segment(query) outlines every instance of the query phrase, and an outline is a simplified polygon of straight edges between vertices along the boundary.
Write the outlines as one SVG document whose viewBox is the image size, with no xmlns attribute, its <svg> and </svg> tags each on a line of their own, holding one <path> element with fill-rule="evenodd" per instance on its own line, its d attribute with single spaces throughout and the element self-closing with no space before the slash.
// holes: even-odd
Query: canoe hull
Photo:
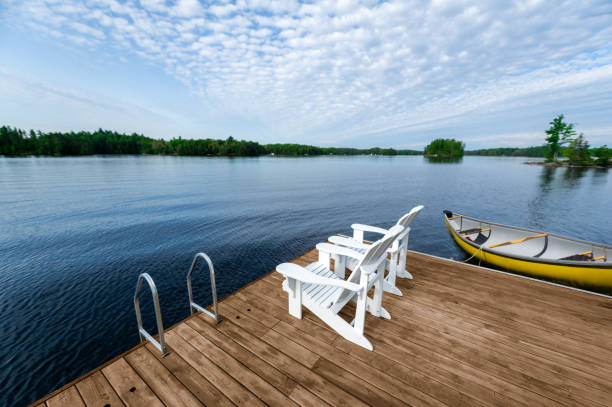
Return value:
<svg viewBox="0 0 612 407">
<path fill-rule="evenodd" d="M 602 289 L 606 291 L 612 291 L 612 267 L 582 267 L 578 265 L 566 265 L 532 261 L 514 258 L 497 254 L 484 250 L 480 250 L 475 246 L 462 239 L 451 226 L 446 216 L 444 216 L 445 226 L 457 244 L 468 254 L 485 262 L 509 271 L 513 271 L 535 277 L 564 282 L 574 286 Z"/>
</svg>

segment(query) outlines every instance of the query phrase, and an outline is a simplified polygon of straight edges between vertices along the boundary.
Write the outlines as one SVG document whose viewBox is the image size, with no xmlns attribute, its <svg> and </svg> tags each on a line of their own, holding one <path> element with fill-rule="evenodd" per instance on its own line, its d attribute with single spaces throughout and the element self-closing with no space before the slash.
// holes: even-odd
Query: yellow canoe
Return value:
<svg viewBox="0 0 612 407">
<path fill-rule="evenodd" d="M 567 283 L 574 286 L 602 289 L 606 291 L 612 291 L 612 262 L 609 256 L 612 255 L 612 246 L 584 241 L 554 234 L 488 222 L 468 217 L 448 211 L 444 211 L 444 220 L 447 229 L 459 246 L 471 256 L 506 270 Z"/>
</svg>

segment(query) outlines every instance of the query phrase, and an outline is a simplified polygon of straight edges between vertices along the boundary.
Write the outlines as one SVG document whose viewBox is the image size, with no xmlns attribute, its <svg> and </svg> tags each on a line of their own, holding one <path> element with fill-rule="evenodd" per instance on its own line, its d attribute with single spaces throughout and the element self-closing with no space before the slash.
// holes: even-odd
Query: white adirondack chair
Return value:
<svg viewBox="0 0 612 407">
<path fill-rule="evenodd" d="M 348 248 L 321 242 L 316 246 L 319 252 L 319 260 L 305 267 L 290 263 L 283 263 L 275 269 L 286 278 L 282 287 L 288 292 L 289 302 L 289 313 L 295 317 L 302 319 L 302 304 L 345 338 L 371 351 L 374 347 L 364 335 L 365 314 L 366 310 L 375 316 L 390 319 L 390 315 L 382 306 L 382 283 L 387 250 L 404 228 L 398 225 L 393 227 L 379 240 L 368 246 L 363 254 Z M 337 314 L 351 300 L 356 301 L 357 305 L 354 319 L 350 324 Z M 345 258 L 355 259 L 358 265 L 345 281 Z M 335 256 L 338 260 L 335 264 L 334 273 L 330 267 L 330 256 Z M 375 286 L 373 300 L 367 294 L 371 286 Z"/>
<path fill-rule="evenodd" d="M 384 279 L 383 290 L 402 297 L 402 292 L 396 287 L 396 277 L 412 279 L 414 278 L 406 269 L 407 248 L 408 244 L 409 233 L 411 229 L 409 225 L 425 206 L 420 205 L 413 208 L 406 214 L 401 217 L 396 224 L 404 227 L 404 231 L 399 234 L 393 244 L 388 250 L 390 257 L 387 262 L 386 268 L 389 272 Z M 364 243 L 364 232 L 372 232 L 385 235 L 390 231 L 377 227 L 359 224 L 354 224 L 351 226 L 354 230 L 353 239 L 340 236 L 333 236 L 329 238 L 329 241 L 335 244 L 351 248 L 356 251 L 364 253 L 369 245 Z M 357 264 L 354 260 L 350 259 L 347 262 L 347 267 L 353 271 Z"/>
</svg>

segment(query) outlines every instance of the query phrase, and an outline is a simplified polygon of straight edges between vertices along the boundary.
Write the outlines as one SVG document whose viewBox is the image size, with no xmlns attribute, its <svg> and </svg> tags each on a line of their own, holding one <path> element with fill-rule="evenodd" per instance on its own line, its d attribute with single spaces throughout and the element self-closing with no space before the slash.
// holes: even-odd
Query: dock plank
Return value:
<svg viewBox="0 0 612 407">
<path fill-rule="evenodd" d="M 578 393 L 582 394 L 585 400 L 602 400 L 606 397 L 603 393 L 566 377 L 561 376 L 558 372 L 547 371 L 538 363 L 525 364 L 530 360 L 519 356 L 517 350 L 507 349 L 514 352 L 515 357 L 510 359 L 504 351 L 498 347 L 487 347 L 476 338 L 467 336 L 462 338 L 461 333 L 456 330 L 445 332 L 441 329 L 436 329 L 434 321 L 423 319 L 422 323 L 418 319 L 415 323 L 422 327 L 429 325 L 425 332 L 417 332 L 418 328 L 414 328 L 414 324 L 406 324 L 404 333 L 387 335 L 396 340 L 409 334 L 409 340 L 403 343 L 402 350 L 414 352 L 422 357 L 419 366 L 427 366 L 437 361 L 437 354 L 450 357 L 458 363 L 466 363 L 473 368 L 484 371 L 487 375 L 491 375 L 503 379 L 530 390 L 537 392 L 543 391 L 560 402 L 568 398 L 571 394 Z M 445 358 L 436 369 L 428 368 L 429 372 L 439 372 L 449 364 Z M 465 358 L 466 353 L 472 355 L 469 359 Z M 378 339 L 378 335 L 374 334 L 374 339 Z M 394 356 L 393 351 L 390 356 Z"/>
<path fill-rule="evenodd" d="M 179 379 L 184 386 L 190 390 L 192 394 L 198 398 L 204 405 L 211 406 L 229 407 L 235 405 L 227 397 L 214 386 L 210 382 L 183 359 L 169 346 L 169 355 L 162 356 L 152 343 L 148 343 L 146 347 L 173 375 Z"/>
<path fill-rule="evenodd" d="M 367 389 L 372 385 L 377 386 L 389 392 L 386 405 L 394 405 L 394 396 L 401 400 L 408 400 L 422 404 L 438 404 L 428 396 L 416 391 L 406 390 L 406 386 L 397 382 L 391 377 L 379 371 L 373 370 L 368 366 L 364 364 L 345 356 L 344 352 L 339 352 L 330 345 L 310 335 L 311 331 L 300 331 L 293 326 L 279 320 L 272 330 L 261 338 L 265 341 L 284 350 L 282 351 L 295 359 L 301 359 L 305 351 L 314 356 L 319 354 L 318 367 L 313 369 L 327 370 L 334 369 L 327 362 L 320 362 L 322 358 L 343 367 L 343 370 L 351 371 L 358 378 L 362 380 L 359 387 Z M 243 318 L 249 318 L 243 312 Z M 371 404 L 373 400 L 364 400 Z M 352 381 L 356 383 L 357 379 Z"/>
<path fill-rule="evenodd" d="M 301 387 L 297 382 L 236 342 L 231 338 L 220 332 L 199 318 L 195 318 L 188 321 L 188 324 L 202 335 L 210 339 L 214 344 L 223 349 L 265 380 L 286 395 L 291 396 L 297 387 Z M 320 399 L 311 397 L 310 399 L 322 402 Z M 297 393 L 302 395 L 301 399 L 305 394 L 299 390 Z"/>
<path fill-rule="evenodd" d="M 412 304 L 415 308 L 427 310 L 423 315 L 450 326 L 457 326 L 466 332 L 478 332 L 478 339 L 494 346 L 501 344 L 506 344 L 510 346 L 516 351 L 521 351 L 529 354 L 533 357 L 548 359 L 559 362 L 563 365 L 587 372 L 592 375 L 609 377 L 611 373 L 609 369 L 602 365 L 601 361 L 591 360 L 593 354 L 586 354 L 578 349 L 585 345 L 584 341 L 573 341 L 572 345 L 560 346 L 559 342 L 567 344 L 560 335 L 556 336 L 544 330 L 529 333 L 519 329 L 515 326 L 504 326 L 495 322 L 493 318 L 485 319 L 471 315 L 467 312 L 458 311 L 454 304 L 447 304 L 442 301 L 436 301 L 434 297 L 427 297 L 420 295 L 407 298 L 399 303 L 396 299 L 388 299 L 386 305 L 392 309 L 405 309 Z M 572 354 L 571 348 L 576 349 Z M 389 329 L 394 328 L 390 324 Z"/>
<path fill-rule="evenodd" d="M 121 358 L 101 370 L 104 375 L 126 406 L 135 407 L 163 407 L 164 405 L 151 390 L 150 388 L 136 372 L 127 362 L 124 358 Z"/>
<path fill-rule="evenodd" d="M 189 407 L 198 407 L 202 405 L 192 393 L 160 362 L 151 353 L 145 346 L 127 355 L 125 359 L 144 380 L 158 397 L 166 405 L 173 405 Z"/>
<path fill-rule="evenodd" d="M 382 304 L 392 315 L 391 321 L 366 315 L 365 334 L 375 347 L 373 353 L 344 339 L 305 308 L 301 320 L 288 314 L 287 294 L 281 289 L 282 275 L 272 272 L 223 299 L 218 305 L 223 322 L 217 324 L 201 312 L 167 330 L 166 337 L 170 353 L 163 358 L 151 344 L 133 349 L 108 364 L 42 399 L 48 407 L 70 405 L 104 406 L 209 405 L 332 405 L 356 407 L 364 405 L 529 406 L 609 406 L 612 385 L 612 299 L 417 253 L 408 252 L 407 265 L 415 280 L 398 279 L 397 284 L 404 295 L 400 297 L 385 293 Z M 317 260 L 318 254 L 315 248 L 291 261 L 303 266 Z M 354 304 L 349 303 L 340 314 L 349 321 L 354 315 Z"/>
<path fill-rule="evenodd" d="M 530 381 L 537 386 L 538 377 L 542 378 L 545 383 L 556 384 L 568 384 L 567 379 L 571 379 L 571 383 L 580 383 L 584 387 L 595 387 L 599 379 L 591 374 L 583 372 L 579 374 L 575 369 L 562 368 L 562 364 L 553 364 L 549 361 L 530 353 L 530 349 L 521 347 L 520 343 L 514 342 L 505 343 L 501 338 L 497 337 L 490 339 L 482 334 L 484 328 L 477 326 L 459 322 L 457 318 L 441 320 L 447 314 L 419 315 L 405 310 L 410 308 L 403 303 L 404 309 L 390 305 L 386 307 L 396 315 L 406 312 L 403 325 L 396 329 L 405 329 L 395 335 L 400 336 L 410 333 L 409 340 L 420 343 L 434 351 L 444 349 L 446 353 L 454 355 L 457 359 L 461 359 L 464 354 L 468 353 L 475 356 L 466 360 L 475 366 L 484 369 L 485 364 L 508 374 L 513 373 Z M 514 358 L 507 358 L 507 352 L 513 352 Z M 390 331 L 397 328 L 389 326 Z M 563 357 L 556 361 L 563 361 Z"/>
<path fill-rule="evenodd" d="M 100 371 L 75 384 L 83 400 L 88 407 L 115 407 L 124 406 L 124 404 L 115 392 L 110 384 Z"/>
<path fill-rule="evenodd" d="M 463 404 L 473 406 L 479 404 L 477 400 L 464 397 L 459 393 L 418 373 L 411 371 L 399 369 L 395 362 L 387 365 L 388 369 L 378 369 L 370 362 L 365 362 L 348 353 L 341 351 L 341 347 L 336 347 L 322 343 L 311 336 L 303 334 L 300 330 L 288 324 L 281 323 L 274 327 L 276 331 L 289 338 L 293 338 L 304 346 L 314 349 L 324 358 L 339 366 L 358 377 L 401 400 L 420 405 L 438 405 L 445 402 L 457 406 Z M 352 347 L 357 347 L 343 339 L 337 342 Z M 430 392 L 424 393 L 420 388 L 429 388 Z M 398 374 L 400 370 L 402 374 Z"/>
<path fill-rule="evenodd" d="M 85 405 L 79 394 L 77 390 L 73 385 L 48 400 L 46 403 L 48 407 L 85 407 Z"/>
<path fill-rule="evenodd" d="M 373 391 L 373 387 L 371 383 L 354 375 L 344 373 L 346 368 L 350 368 L 350 366 L 344 366 L 341 373 L 329 374 L 330 371 L 336 370 L 334 365 L 324 361 L 320 357 L 311 369 L 347 391 L 346 386 L 350 386 L 349 390 L 357 393 L 354 389 L 358 388 L 362 395 L 361 399 L 368 404 L 381 405 L 381 403 L 385 405 L 404 405 L 404 403 L 389 394 L 384 395 L 379 392 Z M 298 347 L 288 347 L 282 346 L 283 342 L 276 341 L 274 337 L 268 337 L 267 334 L 261 338 L 273 346 L 277 346 L 286 354 L 297 359 L 292 352 Z M 317 345 L 328 345 L 322 342 L 316 343 L 308 342 L 305 347 L 302 345 L 299 350 L 300 355 L 305 350 L 311 349 L 315 350 Z M 235 309 L 235 315 L 241 315 L 241 320 L 250 319 L 250 316 Z M 339 375 L 344 375 L 346 380 L 342 380 L 338 381 L 335 377 Z M 249 323 L 255 324 L 258 322 L 253 320 Z M 391 378 L 385 377 L 380 382 Z M 304 333 L 300 339 L 307 337 Z M 280 322 L 277 326 L 281 324 L 290 325 Z M 420 400 L 422 404 L 424 400 Z M 300 343 L 299 340 L 295 343 Z"/>
<path fill-rule="evenodd" d="M 187 324 L 180 324 L 174 331 L 183 338 L 219 367 L 220 367 L 268 405 L 275 406 L 294 406 L 296 405 L 277 389 L 213 343 L 207 339 L 186 323 Z"/>
<path fill-rule="evenodd" d="M 223 370 L 208 359 L 200 352 L 173 330 L 166 333 L 167 341 L 178 354 L 196 370 L 210 381 L 218 389 L 224 393 L 226 397 L 236 404 L 260 406 L 264 406 L 264 403 Z"/>
<path fill-rule="evenodd" d="M 236 325 L 233 323 L 222 324 L 220 328 L 229 335 L 244 346 L 256 352 L 271 364 L 275 366 L 322 399 L 332 405 L 351 407 L 362 406 L 367 405 L 361 401 L 350 393 L 346 392 L 324 378 L 283 353 L 284 350 L 278 349 Z"/>
<path fill-rule="evenodd" d="M 597 335 L 599 343 L 590 343 L 594 338 L 588 335 L 582 330 L 577 329 L 570 316 L 553 312 L 547 307 L 545 315 L 542 308 L 534 309 L 526 304 L 513 305 L 514 299 L 508 299 L 506 295 L 487 296 L 483 293 L 471 293 L 467 294 L 452 291 L 441 285 L 431 285 L 427 287 L 423 286 L 419 287 L 419 298 L 427 299 L 436 303 L 437 307 L 446 307 L 445 311 L 483 321 L 508 335 L 520 336 L 523 340 L 531 338 L 539 343 L 550 345 L 554 337 L 556 349 L 568 352 L 572 355 L 589 355 L 595 352 L 607 355 L 612 359 L 612 339 Z M 572 347 L 576 340 L 581 341 L 583 345 L 579 350 Z M 390 296 L 389 301 L 395 303 L 402 302 L 399 298 Z M 558 323 L 563 320 L 562 326 Z M 585 327 L 581 322 L 580 327 Z"/>
</svg>

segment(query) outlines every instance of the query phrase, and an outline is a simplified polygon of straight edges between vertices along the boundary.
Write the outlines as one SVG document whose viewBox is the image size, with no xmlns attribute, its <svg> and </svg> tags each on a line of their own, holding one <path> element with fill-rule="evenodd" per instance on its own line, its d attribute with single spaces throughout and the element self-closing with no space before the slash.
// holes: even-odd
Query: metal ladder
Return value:
<svg viewBox="0 0 612 407">
<path fill-rule="evenodd" d="M 139 276 L 134 297 L 134 303 L 137 320 L 139 336 L 142 343 L 145 339 L 149 340 L 164 356 L 168 354 L 165 342 L 163 325 L 157 289 L 153 280 L 148 273 L 141 273 Z M 153 298 L 155 312 L 157 323 L 159 342 L 157 341 L 143 328 L 139 300 L 139 294 L 142 287 L 142 281 L 146 281 L 150 287 Z"/>
<path fill-rule="evenodd" d="M 204 253 L 197 253 L 195 256 L 190 269 L 187 275 L 187 281 L 190 309 L 191 316 L 194 312 L 194 309 L 202 312 L 214 319 L 218 324 L 221 320 L 221 319 L 218 313 L 218 309 L 216 289 L 215 276 L 214 268 L 211 259 Z M 191 280 L 191 276 L 200 257 L 207 262 L 210 274 L 212 296 L 213 298 L 213 307 L 214 313 L 211 312 L 197 304 L 193 300 Z"/>
<path fill-rule="evenodd" d="M 143 273 L 139 275 L 134 298 L 134 305 L 136 314 L 138 331 L 141 342 L 148 340 L 161 352 L 164 357 L 168 353 L 165 341 L 163 324 L 159 302 L 159 298 L 157 289 L 153 279 L 148 273 Z M 197 253 L 195 256 L 187 276 L 187 283 L 189 299 L 190 312 L 193 316 L 194 310 L 203 312 L 213 318 L 217 323 L 221 321 L 218 311 L 214 268 L 211 259 L 204 253 Z M 208 263 L 210 274 L 213 302 L 213 307 L 214 313 L 207 310 L 193 301 L 191 277 L 199 258 L 203 259 Z M 153 299 L 156 318 L 159 342 L 143 328 L 139 299 L 139 295 L 144 281 L 146 281 L 150 288 Z"/>
</svg>

